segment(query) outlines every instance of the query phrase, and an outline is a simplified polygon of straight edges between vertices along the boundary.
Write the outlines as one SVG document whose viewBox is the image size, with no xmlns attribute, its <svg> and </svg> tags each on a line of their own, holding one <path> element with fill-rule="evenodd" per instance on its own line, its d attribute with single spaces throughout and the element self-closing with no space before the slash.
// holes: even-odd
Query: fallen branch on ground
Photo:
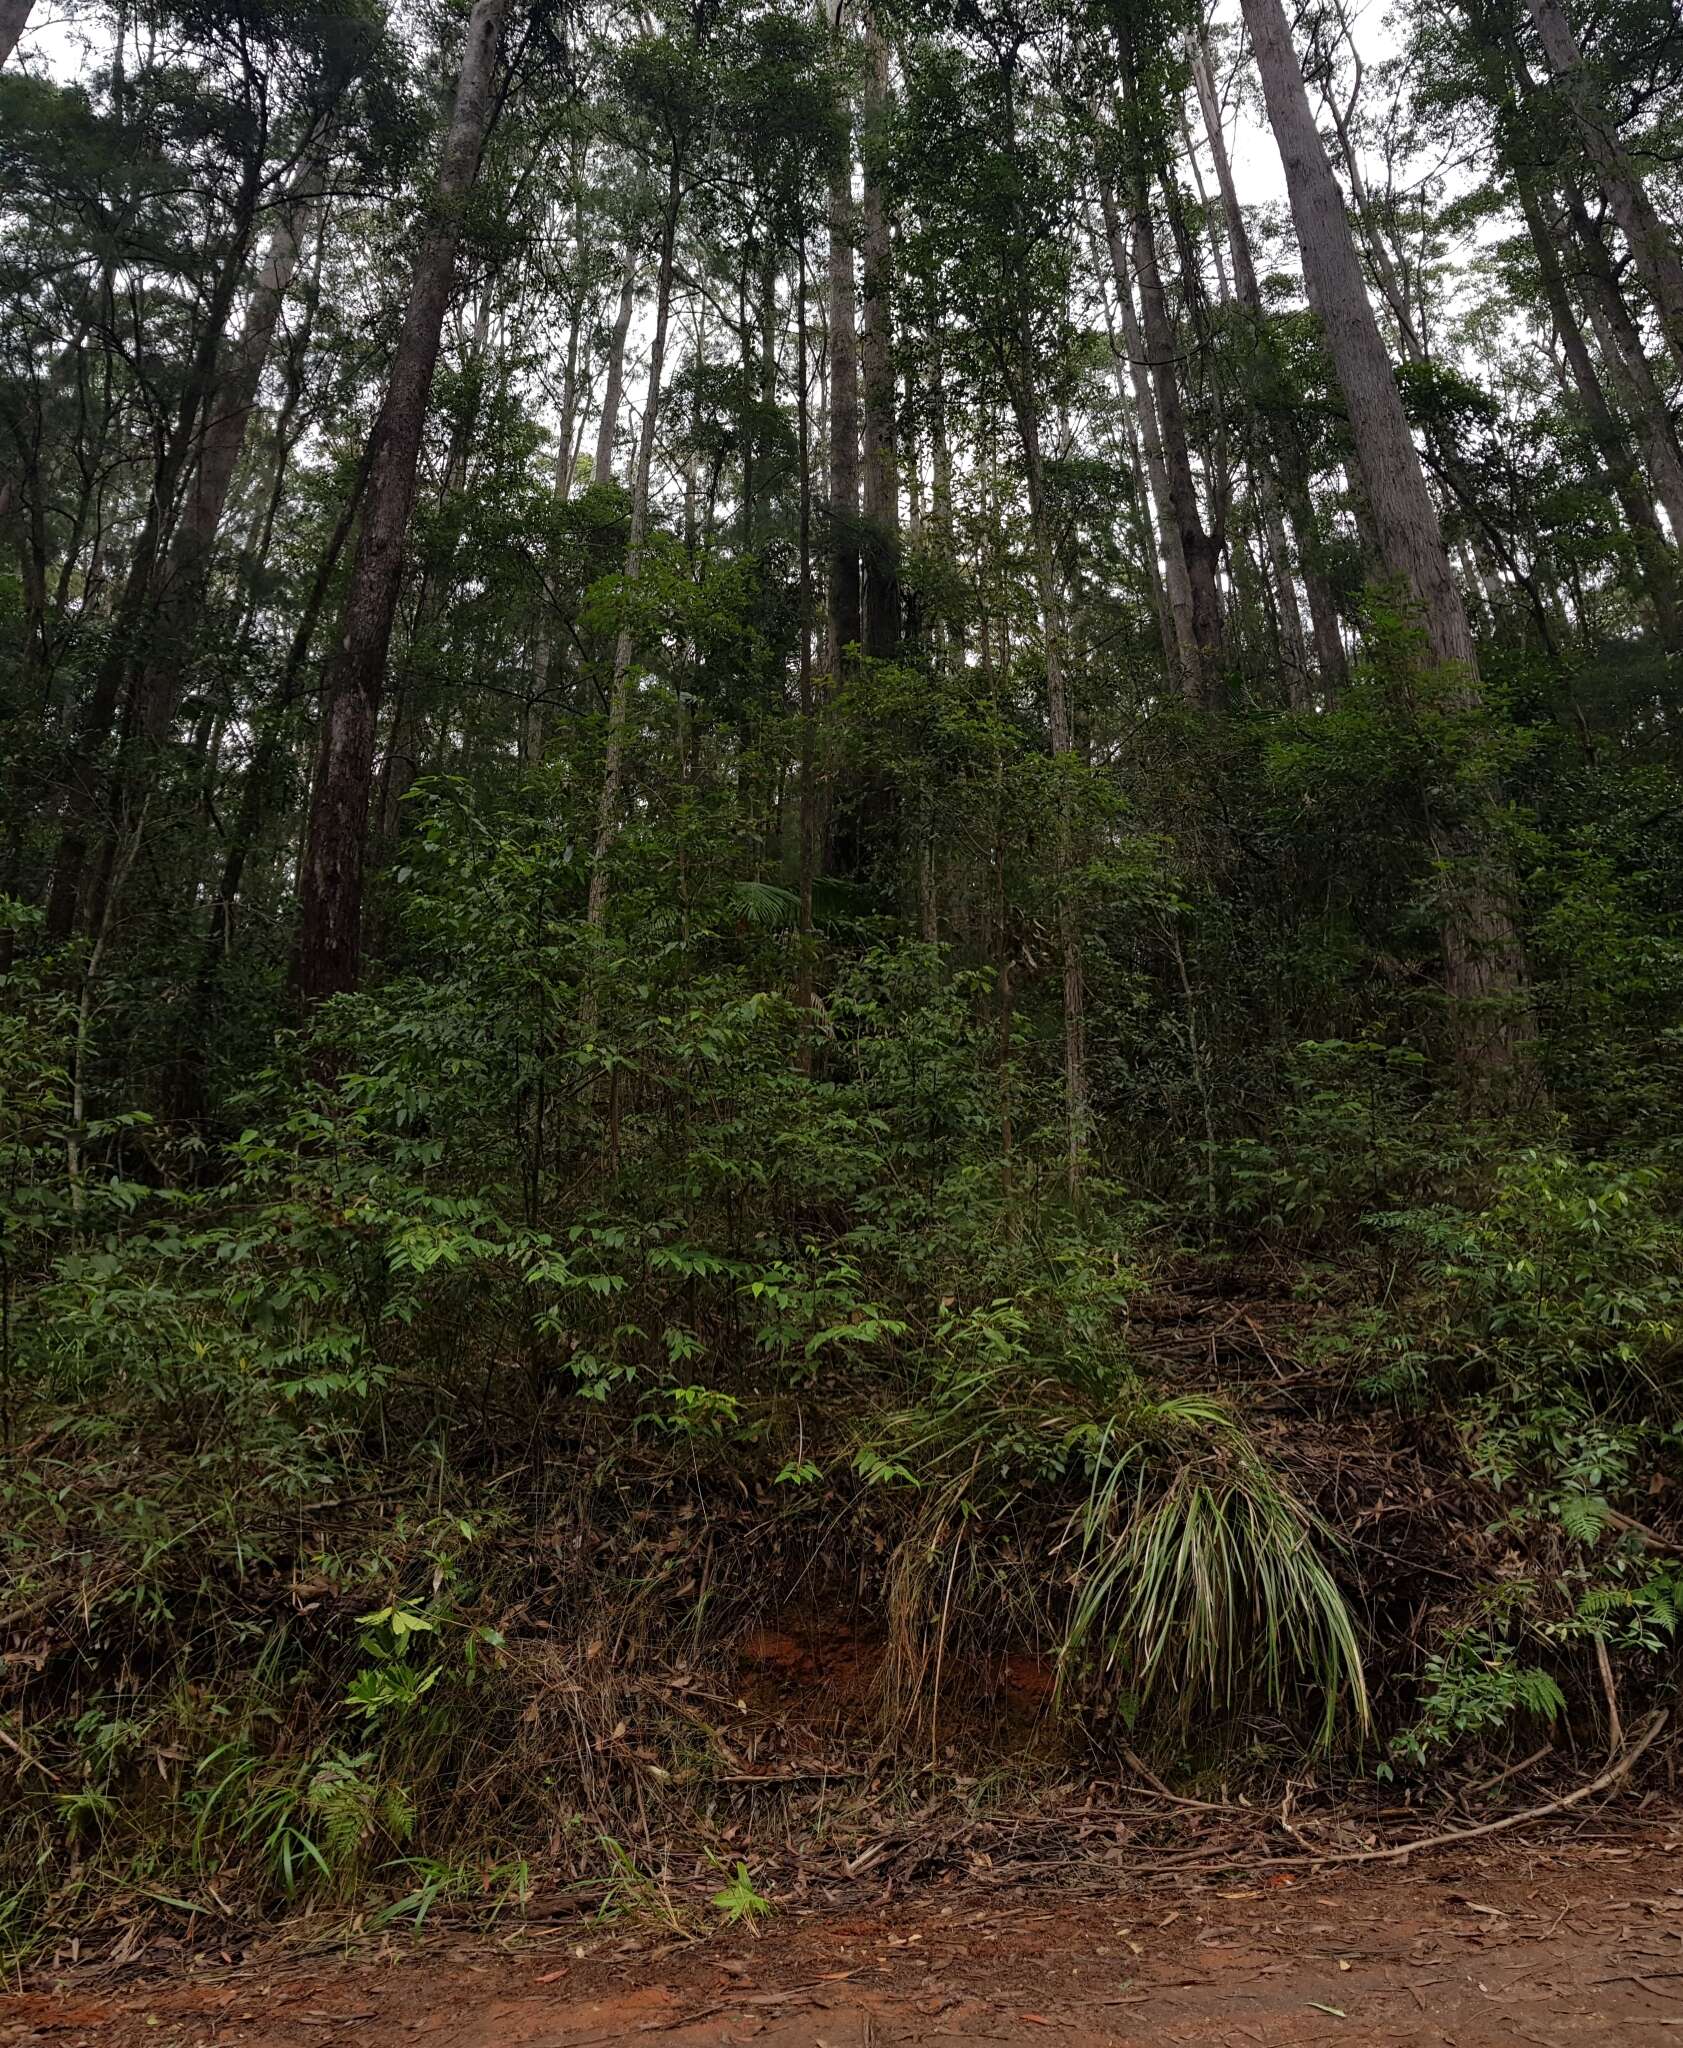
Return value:
<svg viewBox="0 0 1683 2048">
<path fill-rule="evenodd" d="M 1492 1835 L 1568 1810 L 1621 1782 L 1657 1737 L 1669 1716 L 1663 1708 L 1652 1715 L 1640 1734 L 1596 1778 L 1558 1798 L 1487 1823 L 1451 1830 L 1382 1848 L 1261 1859 L 1250 1863 L 1241 1855 L 1202 1865 L 1208 1869 L 1256 1868 L 1267 1869 L 1319 1867 L 1336 1864 L 1398 1860 L 1434 1848 L 1458 1844 Z"/>
</svg>

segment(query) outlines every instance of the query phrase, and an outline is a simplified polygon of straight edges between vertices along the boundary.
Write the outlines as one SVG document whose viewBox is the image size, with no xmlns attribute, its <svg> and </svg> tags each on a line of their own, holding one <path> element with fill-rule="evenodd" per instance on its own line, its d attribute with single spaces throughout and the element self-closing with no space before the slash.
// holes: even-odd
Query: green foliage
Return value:
<svg viewBox="0 0 1683 2048">
<path fill-rule="evenodd" d="M 1082 1577 L 1062 1652 L 1066 1668 L 1087 1659 L 1124 1681 L 1133 1712 L 1166 1690 L 1185 1719 L 1205 1709 L 1228 1715 L 1254 1694 L 1282 1708 L 1302 1686 L 1320 1698 L 1320 1740 L 1330 1744 L 1345 1713 L 1359 1730 L 1367 1725 L 1368 1703 L 1356 1626 L 1336 1581 L 1317 1550 L 1327 1533 L 1218 1406 L 1187 1400 L 1162 1404 L 1156 1421 L 1179 1454 L 1166 1478 L 1139 1450 L 1105 1433 L 1083 1522 Z"/>
<path fill-rule="evenodd" d="M 1472 1628 L 1456 1632 L 1443 1649 L 1428 1656 L 1423 1667 L 1420 1718 L 1392 1738 L 1391 1753 L 1398 1760 L 1422 1767 L 1466 1740 L 1493 1735 L 1519 1715 L 1550 1725 L 1566 1711 L 1566 1700 L 1556 1680 L 1541 1668 L 1520 1663 L 1512 1643 L 1484 1631 Z"/>
<path fill-rule="evenodd" d="M 1415 1770 L 1676 1683 L 1683 1243 L 1683 800 L 1675 548 L 1649 518 L 1666 427 L 1619 378 L 1601 419 L 1560 299 L 1516 180 L 1570 194 L 1572 166 L 1479 10 L 1405 11 L 1363 98 L 1337 35 L 1312 35 L 1343 150 L 1396 166 L 1355 219 L 1366 253 L 1401 252 L 1418 337 L 1397 379 L 1438 506 L 1408 549 L 1422 585 L 1458 581 L 1478 661 L 1434 664 L 1417 593 L 1376 555 L 1362 431 L 1278 208 L 1233 222 L 1182 187 L 1190 12 L 888 0 L 866 25 L 753 0 L 525 12 L 501 52 L 473 191 L 440 209 L 432 183 L 464 10 L 194 6 L 104 17 L 0 77 L 0 423 L 8 450 L 0 570 L 0 1537 L 10 1721 L 0 1941 L 89 1924 L 118 1892 L 199 1924 L 304 1905 L 420 1927 L 445 1900 L 492 1915 L 569 1876 L 605 1890 L 604 1914 L 707 1915 L 705 1846 L 727 1925 L 763 1919 L 752 1832 L 771 1796 L 740 1763 L 732 1643 L 847 1617 L 863 1683 L 823 1697 L 829 1734 L 932 1802 L 995 1771 L 1009 1668 L 1044 1673 L 1025 1771 L 1154 1741 L 1255 1775 L 1310 1752 L 1329 1777 L 1369 1738 Z M 1191 694 L 1133 378 L 1135 283 L 1189 567 L 1218 579 L 1221 642 Z M 332 660 L 382 534 L 400 568 L 381 668 L 341 695 Z M 298 902 L 329 872 L 356 988 L 312 1009 Z M 1585 24 L 1594 86 L 1636 74 L 1664 11 L 1650 0 Z M 1617 113 L 1656 165 L 1675 122 L 1677 81 Z M 1218 99 L 1251 120 L 1245 51 L 1209 22 Z M 300 256 L 266 344 L 260 251 L 287 270 L 285 224 Z M 412 292 L 439 229 L 461 232 L 444 290 Z M 242 437 L 227 504 L 206 507 L 220 433 Z M 400 332 L 425 340 L 426 374 L 386 388 Z M 414 406 L 416 486 L 387 474 Z M 865 476 L 846 477 L 849 374 Z"/>
<path fill-rule="evenodd" d="M 1552 1516 L 1574 1543 L 1593 1544 L 1607 1525 L 1607 1500 L 1631 1492 L 1643 1459 L 1657 1454 L 1679 1422 L 1673 1364 L 1683 1312 L 1679 1259 L 1683 1242 L 1656 1169 L 1579 1160 L 1548 1150 L 1527 1150 L 1499 1164 L 1483 1207 L 1396 1212 L 1381 1219 L 1418 1260 L 1422 1289 L 1410 1319 L 1416 1343 L 1453 1364 L 1468 1389 L 1463 1421 L 1475 1469 L 1508 1495 L 1515 1516 Z"/>
<path fill-rule="evenodd" d="M 1476 1136 L 1458 1124 L 1451 1105 L 1432 1093 L 1424 1056 L 1412 1047 L 1374 1041 L 1301 1043 L 1285 1055 L 1284 1085 L 1266 1137 L 1235 1138 L 1215 1144 L 1208 1163 L 1210 1196 L 1217 1213 L 1232 1225 L 1262 1231 L 1304 1249 L 1345 1240 L 1372 1213 L 1430 1192 L 1450 1178 Z"/>
<path fill-rule="evenodd" d="M 710 1901 L 727 1926 L 745 1924 L 752 1926 L 772 1911 L 772 1902 L 755 1888 L 747 1862 L 739 1861 L 730 1880 Z"/>
</svg>

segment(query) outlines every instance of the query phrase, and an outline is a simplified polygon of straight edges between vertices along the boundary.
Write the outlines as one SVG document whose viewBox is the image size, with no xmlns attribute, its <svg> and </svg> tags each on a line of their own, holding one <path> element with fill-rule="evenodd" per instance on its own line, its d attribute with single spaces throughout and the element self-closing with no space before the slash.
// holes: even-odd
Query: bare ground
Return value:
<svg viewBox="0 0 1683 2048">
<path fill-rule="evenodd" d="M 684 1939 L 653 1923 L 527 1925 L 474 1936 L 431 1935 L 308 1955 L 280 1946 L 228 1967 L 209 1955 L 145 1976 L 63 1970 L 44 1987 L 0 2000 L 0 2041 L 129 2048 L 143 2042 L 287 2048 L 425 2041 L 428 2048 L 596 2048 L 647 2041 L 651 2048 L 891 2048 L 936 2044 L 1216 2044 L 1256 2048 L 1293 2044 L 1523 2044 L 1678 2043 L 1683 2048 L 1683 1820 L 1615 1829 L 1593 1819 L 1526 1840 L 1451 1847 L 1401 1865 L 1205 1877 L 1146 1887 L 1037 1884 L 1003 1893 L 975 1877 L 955 1877 L 855 1908 L 784 1907 L 758 1936 L 727 1930 Z"/>
</svg>

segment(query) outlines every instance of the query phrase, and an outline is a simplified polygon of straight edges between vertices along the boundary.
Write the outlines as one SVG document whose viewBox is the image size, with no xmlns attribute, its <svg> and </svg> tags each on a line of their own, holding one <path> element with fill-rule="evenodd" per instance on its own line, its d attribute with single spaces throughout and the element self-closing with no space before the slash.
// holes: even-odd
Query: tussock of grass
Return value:
<svg viewBox="0 0 1683 2048">
<path fill-rule="evenodd" d="M 1320 1698 L 1319 1739 L 1330 1745 L 1343 1717 L 1364 1730 L 1370 1717 L 1360 1649 L 1350 1611 L 1317 1546 L 1327 1534 L 1219 1407 L 1183 1401 L 1179 1418 L 1209 1433 L 1166 1471 L 1132 1444 L 1096 1462 L 1092 1491 L 1081 1518 L 1081 1578 L 1060 1654 L 1065 1677 L 1086 1666 L 1120 1685 L 1135 1711 L 1169 1698 L 1182 1719 L 1205 1707 L 1229 1712 L 1258 1694 L 1273 1708 L 1291 1707 L 1306 1693 Z"/>
</svg>

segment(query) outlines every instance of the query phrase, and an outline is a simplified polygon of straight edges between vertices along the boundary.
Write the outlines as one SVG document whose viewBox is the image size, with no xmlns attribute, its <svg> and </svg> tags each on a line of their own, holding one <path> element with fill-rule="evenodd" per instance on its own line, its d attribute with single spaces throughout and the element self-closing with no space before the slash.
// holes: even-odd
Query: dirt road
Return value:
<svg viewBox="0 0 1683 2048">
<path fill-rule="evenodd" d="M 409 2048 L 603 2048 L 623 2042 L 657 2048 L 916 2048 L 958 2040 L 969 2048 L 1173 2044 L 1268 2048 L 1300 2044 L 1543 2044 L 1543 2048 L 1683 2042 L 1683 1825 L 1608 1836 L 1591 1824 L 1539 1843 L 1446 1853 L 1397 1865 L 1261 1880 L 1235 1875 L 1170 1891 L 995 1894 L 982 1885 L 940 1886 L 863 1911 L 782 1908 L 758 1938 L 730 1930 L 684 1940 L 653 1926 L 569 1924 L 473 1938 L 391 1940 L 375 1954 L 274 1955 L 228 1969 L 215 1961 L 117 1984 L 62 1974 L 55 1987 L 0 2000 L 0 2041 L 135 2048 L 135 2044 L 226 2044 L 226 2048 Z"/>
</svg>

